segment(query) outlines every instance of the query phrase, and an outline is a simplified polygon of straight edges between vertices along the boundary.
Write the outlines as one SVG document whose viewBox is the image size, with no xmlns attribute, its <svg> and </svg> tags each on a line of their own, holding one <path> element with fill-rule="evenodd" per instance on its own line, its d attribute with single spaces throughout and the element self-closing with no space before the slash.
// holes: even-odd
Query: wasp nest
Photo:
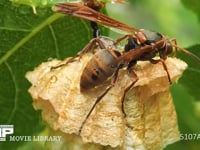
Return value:
<svg viewBox="0 0 200 150">
<path fill-rule="evenodd" d="M 96 106 L 84 125 L 80 136 L 76 135 L 81 125 L 96 99 L 106 88 L 109 84 L 110 80 L 93 89 L 81 92 L 79 83 L 81 74 L 84 68 L 91 58 L 92 54 L 86 54 L 80 59 L 54 69 L 51 68 L 65 63 L 67 59 L 63 61 L 57 60 L 53 60 L 43 63 L 32 71 L 27 73 L 26 78 L 33 84 L 29 90 L 29 91 L 33 99 L 33 105 L 36 110 L 41 109 L 43 118 L 53 130 L 60 131 L 65 134 L 65 140 L 69 140 L 75 144 L 79 145 L 79 149 L 84 149 L 84 143 L 92 143 L 87 145 L 96 145 L 95 149 L 107 148 L 112 149 L 144 150 L 149 149 L 155 150 L 162 149 L 167 145 L 176 142 L 179 138 L 179 132 L 177 122 L 176 114 L 169 88 L 170 86 L 167 76 L 167 74 L 161 63 L 156 64 L 152 64 L 148 62 L 138 62 L 134 69 L 137 74 L 139 79 L 134 86 L 126 95 L 124 105 L 126 116 L 125 118 L 122 112 L 122 104 L 121 100 L 124 90 L 134 79 L 127 75 L 127 71 L 122 69 L 120 71 L 116 84 L 103 98 Z M 177 81 L 187 66 L 185 63 L 178 59 L 174 58 L 169 58 L 165 61 L 172 81 L 173 82 Z M 82 138 L 82 143 L 80 145 L 80 137 Z M 89 149 L 87 146 L 85 149 Z"/>
</svg>

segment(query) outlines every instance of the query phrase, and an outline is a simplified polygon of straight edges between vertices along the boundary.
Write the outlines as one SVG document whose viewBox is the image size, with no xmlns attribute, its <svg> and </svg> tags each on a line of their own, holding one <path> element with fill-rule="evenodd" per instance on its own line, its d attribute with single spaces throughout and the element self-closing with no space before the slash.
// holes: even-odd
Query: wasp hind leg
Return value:
<svg viewBox="0 0 200 150">
<path fill-rule="evenodd" d="M 83 128 L 87 120 L 93 111 L 95 107 L 102 99 L 109 91 L 115 84 L 117 80 L 119 69 L 120 71 L 121 66 L 119 67 L 118 67 L 114 74 L 112 79 L 111 82 L 111 83 L 101 95 L 96 98 L 95 102 L 86 116 L 79 129 L 78 134 L 79 135 L 80 135 Z"/>
<path fill-rule="evenodd" d="M 114 44 L 116 45 L 122 41 L 126 39 L 133 38 L 133 35 L 129 34 L 125 34 L 127 35 L 124 35 L 120 37 L 117 39 L 116 40 Z"/>
<path fill-rule="evenodd" d="M 100 38 L 96 37 L 98 38 L 93 38 L 80 52 L 79 51 L 75 57 L 76 59 L 76 57 L 80 57 L 81 59 L 82 56 L 90 51 L 93 51 L 95 47 L 95 46 L 99 46 L 101 50 L 102 49 L 106 49 L 105 45 L 103 43 Z"/>
<path fill-rule="evenodd" d="M 65 63 L 55 66 L 52 66 L 51 69 L 52 70 L 62 67 L 68 64 L 69 63 L 73 62 L 74 60 L 75 62 L 74 57 L 70 57 L 72 58 L 67 59 Z"/>
<path fill-rule="evenodd" d="M 65 63 L 61 64 L 60 65 L 51 67 L 51 70 L 59 68 L 64 66 L 77 60 L 76 59 L 76 58 L 80 58 L 78 59 L 80 60 L 82 56 L 90 51 L 94 50 L 94 47 L 97 46 L 97 42 L 98 44 L 101 49 L 105 49 L 106 48 L 102 41 L 100 41 L 102 40 L 98 38 L 94 38 L 79 52 L 78 52 L 76 56 L 68 59 Z"/>
</svg>

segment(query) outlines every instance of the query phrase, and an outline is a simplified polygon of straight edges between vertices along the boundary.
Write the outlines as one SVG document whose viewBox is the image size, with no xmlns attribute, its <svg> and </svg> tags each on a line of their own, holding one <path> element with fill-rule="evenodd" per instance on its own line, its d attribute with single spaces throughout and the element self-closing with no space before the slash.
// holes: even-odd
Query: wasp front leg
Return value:
<svg viewBox="0 0 200 150">
<path fill-rule="evenodd" d="M 160 59 L 155 60 L 157 59 L 152 59 L 148 60 L 153 64 L 156 64 L 160 62 L 162 63 L 163 67 L 167 74 L 168 79 L 170 84 L 172 84 L 171 78 L 166 65 L 164 60 L 160 58 Z"/>
</svg>

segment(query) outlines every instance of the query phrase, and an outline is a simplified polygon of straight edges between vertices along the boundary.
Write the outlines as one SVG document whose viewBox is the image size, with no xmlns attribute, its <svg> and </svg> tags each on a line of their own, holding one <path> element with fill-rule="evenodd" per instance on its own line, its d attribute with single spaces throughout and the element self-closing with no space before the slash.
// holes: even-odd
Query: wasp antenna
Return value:
<svg viewBox="0 0 200 150">
<path fill-rule="evenodd" d="M 200 64 L 200 58 L 194 54 L 187 50 L 177 45 L 172 44 L 172 46 L 182 51 L 187 54 L 195 60 Z"/>
<path fill-rule="evenodd" d="M 128 4 L 128 2 L 124 0 L 114 0 L 115 3 Z"/>
</svg>

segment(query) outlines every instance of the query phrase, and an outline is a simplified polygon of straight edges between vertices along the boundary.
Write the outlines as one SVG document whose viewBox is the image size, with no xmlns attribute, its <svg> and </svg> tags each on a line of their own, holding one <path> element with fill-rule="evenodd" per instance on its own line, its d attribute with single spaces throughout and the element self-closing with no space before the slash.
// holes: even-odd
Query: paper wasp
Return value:
<svg viewBox="0 0 200 150">
<path fill-rule="evenodd" d="M 165 64 L 165 60 L 167 59 L 167 56 L 173 52 L 173 48 L 175 48 L 175 55 L 178 49 L 179 49 L 193 58 L 200 64 L 200 58 L 185 49 L 178 46 L 175 39 L 166 39 L 165 35 L 147 30 L 139 29 L 134 28 L 127 25 L 111 18 L 105 15 L 86 6 L 81 5 L 76 3 L 61 3 L 57 4 L 53 7 L 53 11 L 81 18 L 114 28 L 120 29 L 129 33 L 117 39 L 114 45 L 118 43 L 122 40 L 127 39 L 128 41 L 124 48 L 124 52 L 120 52 L 117 50 L 109 49 L 102 44 L 100 38 L 95 38 L 77 55 L 80 56 L 89 51 L 94 43 L 98 42 L 104 50 L 95 53 L 91 60 L 86 66 L 83 72 L 81 77 L 81 81 L 80 85 L 81 89 L 87 89 L 92 88 L 106 80 L 109 76 L 113 75 L 111 83 L 99 97 L 97 97 L 96 101 L 87 115 L 80 128 L 79 133 L 80 133 L 85 123 L 95 107 L 99 102 L 106 94 L 115 84 L 117 79 L 118 72 L 121 68 L 126 67 L 129 75 L 135 78 L 133 82 L 128 85 L 124 92 L 122 99 L 122 110 L 125 115 L 123 104 L 125 95 L 130 88 L 137 82 L 138 78 L 136 74 L 133 69 L 134 66 L 139 60 L 144 61 L 149 61 L 154 64 L 161 62 L 167 74 L 168 79 L 170 84 L 171 82 L 169 73 Z M 160 59 L 154 59 L 155 55 L 159 55 Z"/>
</svg>

